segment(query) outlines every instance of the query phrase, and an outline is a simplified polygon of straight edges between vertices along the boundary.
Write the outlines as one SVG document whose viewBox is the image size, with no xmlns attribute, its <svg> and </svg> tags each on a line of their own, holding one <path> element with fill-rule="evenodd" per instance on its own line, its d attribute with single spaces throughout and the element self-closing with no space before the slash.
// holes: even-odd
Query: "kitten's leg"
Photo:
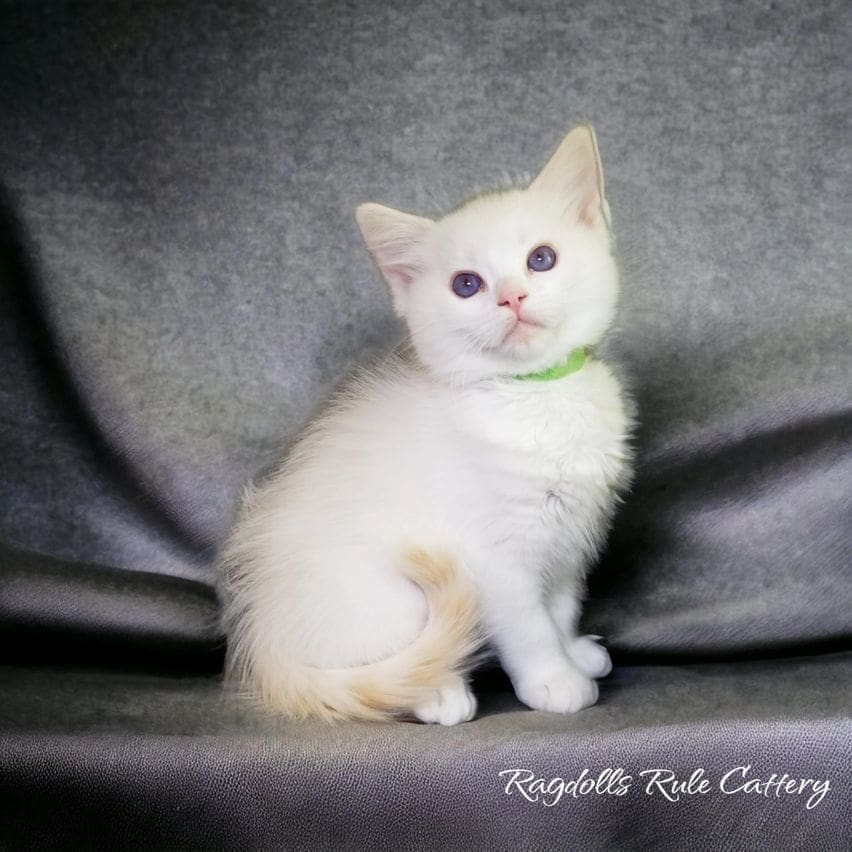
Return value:
<svg viewBox="0 0 852 852">
<path fill-rule="evenodd" d="M 601 637 L 590 635 L 578 636 L 578 626 L 581 608 L 579 590 L 580 584 L 566 579 L 555 583 L 548 596 L 548 608 L 559 633 L 565 652 L 582 672 L 592 678 L 603 678 L 611 672 L 612 664 L 607 650 L 597 642 Z"/>
<path fill-rule="evenodd" d="M 493 562 L 485 574 L 487 579 L 482 588 L 483 618 L 491 640 L 503 667 L 509 675 L 519 699 L 531 708 L 562 713 L 572 713 L 594 704 L 598 696 L 597 684 L 579 669 L 566 653 L 559 633 L 543 600 L 543 586 L 538 572 L 519 570 L 516 565 L 502 565 Z"/>
<path fill-rule="evenodd" d="M 472 720 L 476 712 L 477 704 L 475 697 L 463 678 L 459 676 L 448 680 L 447 684 L 435 692 L 432 697 L 413 708 L 414 715 L 422 722 L 431 723 L 437 723 L 448 726 Z"/>
</svg>

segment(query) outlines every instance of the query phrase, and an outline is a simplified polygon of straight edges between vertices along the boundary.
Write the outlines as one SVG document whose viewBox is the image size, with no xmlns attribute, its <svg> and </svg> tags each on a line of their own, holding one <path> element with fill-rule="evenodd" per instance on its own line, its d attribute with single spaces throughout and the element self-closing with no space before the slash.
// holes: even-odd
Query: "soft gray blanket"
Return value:
<svg viewBox="0 0 852 852">
<path fill-rule="evenodd" d="M 852 9 L 848 2 L 512 2 L 49 2 L 0 4 L 0 580 L 0 848 L 84 847 L 670 849 L 848 849 L 851 845 L 852 509 L 850 290 L 852 214 Z M 453 730 L 411 725 L 291 726 L 222 700 L 217 676 L 221 655 L 211 564 L 244 482 L 272 464 L 348 367 L 401 332 L 353 224 L 353 206 L 367 199 L 434 216 L 472 193 L 536 172 L 567 129 L 584 120 L 598 133 L 623 275 L 622 310 L 606 350 L 634 391 L 640 412 L 638 479 L 591 584 L 584 628 L 604 635 L 617 663 L 596 707 L 570 718 L 526 711 L 497 673 L 482 676 L 482 717 Z M 623 796 L 605 790 L 531 802 L 502 770 L 523 769 L 556 784 L 619 769 L 634 779 Z M 831 784 L 810 809 L 812 791 L 726 790 L 773 776 Z M 641 773 L 656 768 L 710 787 L 671 801 Z"/>
</svg>

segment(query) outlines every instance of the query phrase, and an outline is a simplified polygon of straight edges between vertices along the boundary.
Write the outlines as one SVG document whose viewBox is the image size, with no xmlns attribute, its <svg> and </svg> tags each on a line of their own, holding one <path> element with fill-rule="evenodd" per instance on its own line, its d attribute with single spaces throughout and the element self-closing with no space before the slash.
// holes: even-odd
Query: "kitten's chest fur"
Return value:
<svg viewBox="0 0 852 852">
<path fill-rule="evenodd" d="M 600 540 L 615 503 L 617 492 L 629 479 L 628 420 L 618 383 L 604 364 L 593 361 L 576 374 L 550 382 L 515 382 L 498 384 L 467 399 L 463 409 L 456 412 L 456 425 L 470 449 L 470 469 L 481 495 L 514 538 L 526 536 L 548 549 L 592 544 Z"/>
</svg>

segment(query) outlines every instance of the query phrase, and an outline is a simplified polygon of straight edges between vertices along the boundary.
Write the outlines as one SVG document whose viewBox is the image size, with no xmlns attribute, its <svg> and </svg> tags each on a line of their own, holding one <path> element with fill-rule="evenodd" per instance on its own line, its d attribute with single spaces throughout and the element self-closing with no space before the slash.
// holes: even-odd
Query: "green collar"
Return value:
<svg viewBox="0 0 852 852">
<path fill-rule="evenodd" d="M 584 366 L 587 356 L 587 351 L 585 347 L 581 347 L 570 352 L 566 359 L 542 371 L 514 376 L 515 379 L 527 381 L 548 381 L 560 379 L 579 370 Z"/>
</svg>

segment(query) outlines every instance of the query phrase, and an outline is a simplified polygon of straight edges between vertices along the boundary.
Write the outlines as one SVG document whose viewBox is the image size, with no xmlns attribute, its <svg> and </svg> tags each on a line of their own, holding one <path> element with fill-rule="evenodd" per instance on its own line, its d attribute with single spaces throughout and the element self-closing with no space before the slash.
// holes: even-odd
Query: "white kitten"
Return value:
<svg viewBox="0 0 852 852">
<path fill-rule="evenodd" d="M 409 324 L 413 354 L 394 354 L 376 370 L 363 372 L 337 395 L 327 413 L 310 427 L 272 478 L 249 492 L 221 558 L 221 590 L 225 605 L 229 676 L 274 709 L 291 717 L 379 719 L 412 714 L 423 721 L 453 724 L 473 718 L 477 704 L 466 682 L 479 644 L 486 640 L 506 670 L 521 701 L 533 708 L 571 714 L 597 701 L 596 679 L 610 672 L 609 656 L 592 638 L 576 634 L 585 574 L 601 547 L 620 488 L 629 481 L 628 419 L 618 383 L 606 365 L 584 352 L 601 339 L 612 320 L 618 289 L 599 159 L 591 127 L 572 130 L 530 187 L 480 196 L 437 222 L 371 204 L 361 205 L 355 215 L 367 245 L 391 289 L 395 309 Z"/>
</svg>

